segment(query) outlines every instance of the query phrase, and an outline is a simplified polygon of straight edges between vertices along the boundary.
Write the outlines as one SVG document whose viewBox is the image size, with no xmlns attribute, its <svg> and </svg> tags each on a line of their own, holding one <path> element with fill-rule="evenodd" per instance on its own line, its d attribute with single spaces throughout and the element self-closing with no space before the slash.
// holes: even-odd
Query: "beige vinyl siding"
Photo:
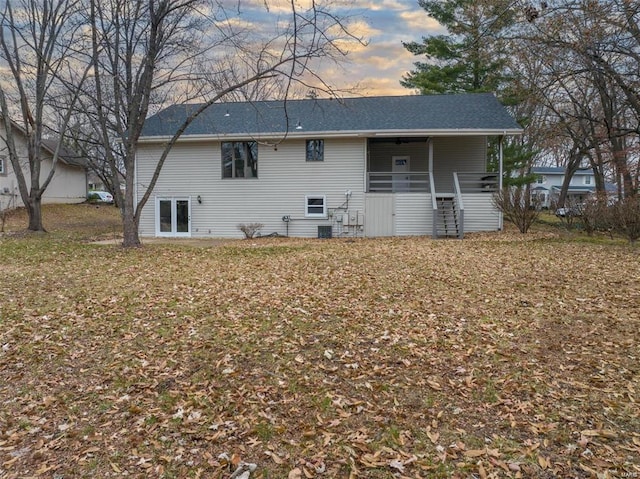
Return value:
<svg viewBox="0 0 640 479">
<path fill-rule="evenodd" d="M 432 231 L 433 209 L 432 211 L 431 195 L 427 193 L 397 193 L 393 194 L 383 193 L 367 193 L 366 198 L 366 214 L 365 231 L 367 237 L 386 236 L 402 236 L 431 235 Z"/>
<path fill-rule="evenodd" d="M 419 142 L 403 143 L 397 144 L 393 142 L 387 143 L 372 143 L 369 147 L 369 171 L 376 172 L 392 172 L 392 158 L 395 156 L 410 156 L 409 166 L 411 171 L 416 171 L 427 172 L 429 168 L 428 161 L 428 152 L 427 141 Z"/>
<path fill-rule="evenodd" d="M 454 193 L 453 178 L 453 172 L 482 172 L 486 171 L 486 146 L 487 138 L 483 136 L 479 137 L 442 137 L 433 139 L 433 170 L 436 193 Z"/>
<path fill-rule="evenodd" d="M 363 214 L 364 157 L 365 139 L 326 139 L 323 162 L 306 162 L 305 140 L 285 141 L 276 148 L 262 144 L 258 145 L 258 179 L 222 179 L 221 142 L 184 143 L 176 145 L 166 161 L 155 189 L 141 216 L 140 231 L 143 236 L 155 236 L 155 197 L 191 197 L 191 229 L 193 237 L 222 237 L 239 238 L 244 237 L 236 226 L 241 223 L 263 223 L 262 234 L 278 233 L 284 235 L 287 228 L 281 217 L 288 214 L 292 219 L 289 225 L 289 236 L 316 237 L 318 225 L 332 225 L 336 235 L 339 230 L 335 218 L 305 219 L 305 195 L 325 195 L 329 211 L 346 205 L 345 191 L 351 190 L 348 206 L 351 215 Z M 162 149 L 158 146 L 140 145 L 138 153 L 138 199 L 143 194 Z M 342 229 L 352 233 L 358 228 L 350 227 Z M 202 199 L 202 204 L 197 203 L 198 194 Z"/>
<path fill-rule="evenodd" d="M 42 203 L 78 203 L 86 200 L 87 186 L 86 170 L 78 166 L 71 166 L 58 161 L 53 179 L 46 189 L 42 199 Z M 4 164 L 5 170 L 4 174 L 0 174 L 0 210 L 6 206 L 13 207 L 24 206 L 18 188 L 18 182 L 6 148 L 5 127 L 0 119 L 0 155 L 4 156 Z M 23 133 L 15 128 L 14 135 L 17 153 L 20 159 L 21 166 L 26 182 L 29 188 L 31 179 L 28 158 L 27 142 Z M 43 151 L 40 175 L 40 185 L 46 180 L 52 167 L 51 155 Z"/>
<path fill-rule="evenodd" d="M 433 212 L 431 199 L 431 195 L 427 193 L 395 193 L 395 235 L 399 236 L 432 235 L 432 230 Z"/>
<path fill-rule="evenodd" d="M 206 216 L 203 214 L 213 201 L 210 192 L 215 177 L 219 182 L 221 175 L 221 168 L 219 162 L 216 170 L 213 159 L 214 155 L 212 144 L 200 143 L 186 145 L 182 144 L 174 146 L 173 151 L 166 160 L 157 183 L 141 215 L 139 230 L 142 236 L 155 236 L 155 201 L 156 197 L 167 198 L 191 198 L 192 236 L 199 236 L 206 224 Z M 140 145 L 137 152 L 136 191 L 138 201 L 143 197 L 163 149 L 159 146 Z M 202 204 L 197 203 L 198 194 L 202 199 Z"/>
<path fill-rule="evenodd" d="M 500 219 L 499 212 L 493 206 L 492 200 L 493 196 L 491 193 L 476 193 L 472 194 L 463 194 L 464 212 L 464 228 L 465 232 L 483 231 L 497 231 L 500 227 Z"/>
<path fill-rule="evenodd" d="M 80 203 L 86 201 L 87 187 L 86 171 L 82 167 L 70 166 L 62 162 L 58 162 L 54 176 L 44 193 L 42 199 L 42 204 L 63 203 Z M 11 208 L 23 206 L 22 198 L 18 188 L 18 181 L 9 158 L 5 157 L 5 174 L 0 175 L 0 209 L 7 207 Z M 51 159 L 44 159 L 41 163 L 40 184 L 44 183 L 51 170 L 52 164 Z M 22 168 L 28 188 L 30 187 L 30 173 L 28 163 L 25 159 Z"/>
<path fill-rule="evenodd" d="M 80 167 L 76 167 L 58 162 L 54 176 L 51 182 L 45 191 L 42 199 L 43 203 L 79 203 L 86 201 L 87 189 L 87 178 L 85 170 Z M 52 162 L 47 160 L 42 163 L 41 178 L 41 182 L 45 181 L 51 169 Z"/>
</svg>

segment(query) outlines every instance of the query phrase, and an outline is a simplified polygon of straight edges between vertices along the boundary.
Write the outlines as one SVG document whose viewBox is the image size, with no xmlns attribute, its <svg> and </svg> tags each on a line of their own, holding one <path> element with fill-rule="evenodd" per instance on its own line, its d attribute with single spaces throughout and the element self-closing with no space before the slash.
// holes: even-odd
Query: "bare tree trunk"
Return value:
<svg viewBox="0 0 640 479">
<path fill-rule="evenodd" d="M 591 167 L 594 173 L 596 193 L 601 194 L 606 194 L 606 185 L 604 167 L 605 167 L 605 163 L 601 146 L 596 142 L 593 152 L 588 155 Z"/>
<path fill-rule="evenodd" d="M 569 187 L 571 180 L 578 169 L 580 165 L 581 159 L 581 155 L 579 150 L 577 146 L 570 151 L 569 158 L 565 168 L 565 172 L 558 201 L 558 207 L 564 207 L 567 197 Z"/>
<path fill-rule="evenodd" d="M 58 159 L 73 107 L 83 83 L 92 68 L 86 64 L 84 76 L 80 79 L 76 78 L 70 66 L 72 53 L 75 49 L 80 25 L 77 19 L 79 2 L 72 0 L 23 0 L 15 2 L 17 15 L 11 2 L 4 2 L 0 10 L 0 56 L 3 66 L 9 73 L 0 86 L 0 106 L 5 127 L 4 139 L 21 196 L 29 215 L 28 230 L 45 232 L 42 221 L 42 195 L 53 179 Z M 50 108 L 61 108 L 60 97 L 63 89 L 73 86 L 74 98 L 60 109 L 65 112 L 63 123 L 57 133 L 57 144 L 50 156 L 44 153 L 43 140 L 49 130 L 45 120 L 50 114 Z M 27 142 L 27 166 L 16 146 L 16 138 L 19 134 Z M 41 178 L 42 162 L 46 160 L 52 161 L 47 177 Z M 11 111 L 7 103 L 10 98 L 16 103 Z M 31 178 L 27 185 L 27 170 Z"/>
<path fill-rule="evenodd" d="M 26 206 L 28 211 L 29 221 L 28 230 L 36 232 L 45 232 L 42 220 L 42 205 L 41 198 L 37 198 L 33 191 L 30 196 L 29 201 Z"/>
<path fill-rule="evenodd" d="M 135 153 L 130 152 L 125 159 L 126 169 L 128 173 L 125 179 L 125 187 L 122 212 L 123 220 L 123 247 L 129 248 L 142 246 L 139 236 L 139 223 L 142 206 L 139 205 L 135 196 L 134 174 L 135 162 Z"/>
<path fill-rule="evenodd" d="M 126 213 L 123 217 L 123 247 L 129 248 L 141 246 L 138 230 L 139 222 L 137 217 Z M 125 205 L 125 210 L 127 209 Z M 125 203 L 126 206 L 126 200 Z"/>
</svg>

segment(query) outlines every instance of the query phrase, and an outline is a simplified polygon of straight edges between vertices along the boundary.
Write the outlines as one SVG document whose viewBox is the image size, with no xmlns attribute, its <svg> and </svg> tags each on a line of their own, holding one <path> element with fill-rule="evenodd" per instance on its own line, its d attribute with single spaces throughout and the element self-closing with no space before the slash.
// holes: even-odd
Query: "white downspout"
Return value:
<svg viewBox="0 0 640 479">
<path fill-rule="evenodd" d="M 363 178 L 363 192 L 367 193 L 369 192 L 368 187 L 368 183 L 369 173 L 368 169 L 369 163 L 369 149 L 368 147 L 369 143 L 369 139 L 365 137 L 363 148 L 364 167 L 363 169 L 364 173 Z"/>
</svg>

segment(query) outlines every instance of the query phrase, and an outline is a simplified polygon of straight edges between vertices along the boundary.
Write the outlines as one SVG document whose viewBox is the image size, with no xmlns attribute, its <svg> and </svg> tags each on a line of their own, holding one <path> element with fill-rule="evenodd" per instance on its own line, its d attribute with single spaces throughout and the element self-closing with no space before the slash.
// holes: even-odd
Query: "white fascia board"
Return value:
<svg viewBox="0 0 640 479">
<path fill-rule="evenodd" d="M 496 136 L 505 135 L 503 136 L 520 135 L 524 132 L 522 129 L 442 129 L 434 129 L 430 130 L 406 130 L 400 131 L 396 130 L 371 132 L 368 136 L 375 137 L 418 137 L 425 136 L 432 137 L 455 136 Z"/>
<path fill-rule="evenodd" d="M 259 133 L 242 135 L 238 134 L 214 134 L 184 135 L 177 141 L 182 142 L 223 141 L 244 141 L 248 140 L 263 141 L 280 141 L 288 139 L 331 138 L 376 138 L 454 136 L 503 136 L 522 135 L 523 129 L 500 130 L 496 129 L 460 129 L 456 130 L 448 129 L 439 129 L 437 130 L 387 130 L 365 131 L 294 131 L 287 133 Z M 148 136 L 139 138 L 139 143 L 163 143 L 171 140 L 171 136 Z"/>
<path fill-rule="evenodd" d="M 285 134 L 283 133 L 257 133 L 253 134 L 249 133 L 245 134 L 216 134 L 184 135 L 177 142 L 227 141 L 245 141 L 250 140 L 259 141 L 280 141 L 290 139 L 329 138 L 329 137 L 338 138 L 350 138 L 362 136 L 359 132 L 304 132 L 296 131 Z M 151 136 L 149 137 L 140 137 L 139 143 L 162 143 L 171 141 L 171 137 L 167 136 Z"/>
</svg>

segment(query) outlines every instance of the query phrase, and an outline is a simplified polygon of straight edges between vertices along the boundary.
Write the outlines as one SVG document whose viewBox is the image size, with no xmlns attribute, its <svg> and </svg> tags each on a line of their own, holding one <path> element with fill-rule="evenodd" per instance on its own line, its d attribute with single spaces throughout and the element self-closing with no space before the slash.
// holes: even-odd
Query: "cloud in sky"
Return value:
<svg viewBox="0 0 640 479">
<path fill-rule="evenodd" d="M 399 83 L 403 76 L 414 68 L 414 62 L 420 60 L 403 47 L 402 42 L 419 41 L 422 37 L 444 32 L 442 27 L 433 19 L 417 4 L 417 0 L 386 0 L 381 2 L 359 2 L 363 6 L 368 3 L 370 8 L 365 17 L 370 26 L 379 32 L 369 38 L 369 44 L 367 48 L 354 54 L 348 67 L 353 69 L 353 78 L 361 83 L 366 88 L 365 95 L 400 95 L 412 93 Z M 385 4 L 386 8 L 378 8 L 379 4 Z"/>
<path fill-rule="evenodd" d="M 353 41 L 339 41 L 339 47 L 349 52 L 346 62 L 340 67 L 327 63 L 322 70 L 323 76 L 328 83 L 345 90 L 351 89 L 357 85 L 357 94 L 368 95 L 401 95 L 413 93 L 400 85 L 401 78 L 414 68 L 414 62 L 421 60 L 414 56 L 403 47 L 402 42 L 420 41 L 424 36 L 443 33 L 442 27 L 419 6 L 416 0 L 326 0 L 331 10 L 339 16 L 344 17 L 351 33 L 368 41 L 367 45 L 363 46 Z M 242 20 L 237 26 L 241 26 L 246 30 L 260 31 L 264 22 L 287 21 L 291 5 L 289 0 L 249 0 L 241 2 L 234 1 L 227 4 L 228 12 Z M 311 5 L 311 0 L 296 0 L 296 8 L 305 9 Z"/>
<path fill-rule="evenodd" d="M 328 69 L 324 71 L 329 82 L 346 89 L 357 85 L 357 93 L 368 96 L 377 95 L 404 95 L 414 93 L 400 85 L 401 78 L 414 68 L 414 63 L 420 60 L 403 47 L 402 42 L 420 41 L 425 36 L 444 33 L 444 29 L 419 6 L 416 0 L 350 0 L 348 8 L 338 9 L 338 13 L 352 15 L 358 19 L 358 30 L 368 41 L 366 48 L 357 48 L 350 51 L 347 62 L 339 69 Z"/>
</svg>

